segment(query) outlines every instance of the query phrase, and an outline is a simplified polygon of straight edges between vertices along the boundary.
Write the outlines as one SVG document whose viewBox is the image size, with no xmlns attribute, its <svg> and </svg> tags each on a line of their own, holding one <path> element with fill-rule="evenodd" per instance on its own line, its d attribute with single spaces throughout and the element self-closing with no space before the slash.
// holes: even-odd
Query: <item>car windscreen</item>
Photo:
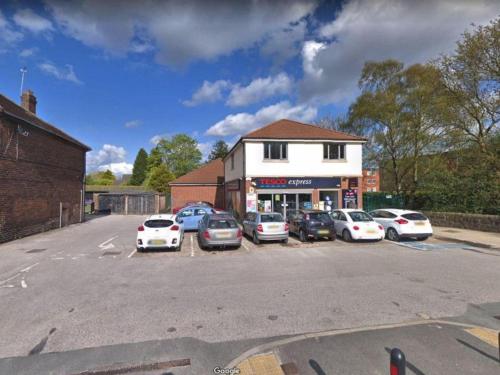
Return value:
<svg viewBox="0 0 500 375">
<path fill-rule="evenodd" d="M 229 219 L 211 219 L 208 224 L 209 229 L 225 229 L 236 228 L 237 224 L 235 220 Z"/>
<path fill-rule="evenodd" d="M 320 212 L 316 213 L 309 213 L 308 215 L 310 220 L 320 221 L 325 222 L 331 222 L 332 220 L 330 216 L 327 212 Z"/>
<path fill-rule="evenodd" d="M 406 214 L 400 215 L 404 218 L 408 220 L 427 220 L 427 217 L 424 215 L 420 213 L 410 213 Z"/>
<path fill-rule="evenodd" d="M 261 216 L 261 220 L 259 220 L 263 223 L 274 222 L 283 222 L 284 220 L 282 215 L 278 213 L 274 213 L 272 214 L 262 214 Z"/>
<path fill-rule="evenodd" d="M 373 219 L 366 213 L 362 211 L 354 211 L 352 212 L 348 212 L 348 214 L 354 222 L 366 222 L 373 221 Z"/>
<path fill-rule="evenodd" d="M 147 220 L 143 225 L 149 228 L 165 228 L 171 226 L 173 223 L 173 221 L 171 220 L 157 219 L 153 220 Z"/>
</svg>

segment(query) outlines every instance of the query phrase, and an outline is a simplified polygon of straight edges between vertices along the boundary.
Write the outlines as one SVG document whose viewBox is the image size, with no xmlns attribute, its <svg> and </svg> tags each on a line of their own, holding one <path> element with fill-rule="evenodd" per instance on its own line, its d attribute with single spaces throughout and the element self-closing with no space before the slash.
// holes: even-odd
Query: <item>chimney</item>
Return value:
<svg viewBox="0 0 500 375">
<path fill-rule="evenodd" d="M 37 102 L 36 98 L 34 94 L 31 90 L 27 90 L 22 93 L 21 98 L 21 106 L 26 110 L 34 114 L 36 114 L 36 106 Z"/>
</svg>

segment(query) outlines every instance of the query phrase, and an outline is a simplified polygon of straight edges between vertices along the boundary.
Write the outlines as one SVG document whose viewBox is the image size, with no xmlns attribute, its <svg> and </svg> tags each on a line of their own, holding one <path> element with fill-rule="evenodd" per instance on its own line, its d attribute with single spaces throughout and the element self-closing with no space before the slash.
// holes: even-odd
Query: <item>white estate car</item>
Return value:
<svg viewBox="0 0 500 375">
<path fill-rule="evenodd" d="M 331 212 L 331 216 L 334 221 L 335 230 L 337 235 L 341 236 L 343 240 L 349 242 L 353 240 L 382 240 L 385 236 L 384 228 L 373 219 L 370 215 L 363 211 L 358 209 L 338 209 Z"/>
<path fill-rule="evenodd" d="M 403 238 L 415 238 L 418 240 L 425 240 L 433 234 L 432 226 L 428 218 L 420 212 L 398 209 L 379 209 L 370 212 L 370 215 L 385 228 L 387 238 L 393 241 L 398 241 Z"/>
<path fill-rule="evenodd" d="M 181 218 L 171 214 L 151 215 L 143 224 L 138 227 L 136 247 L 139 252 L 149 249 L 158 248 L 173 248 L 178 251 L 181 249 L 181 245 L 184 237 L 184 233 L 183 222 Z"/>
</svg>

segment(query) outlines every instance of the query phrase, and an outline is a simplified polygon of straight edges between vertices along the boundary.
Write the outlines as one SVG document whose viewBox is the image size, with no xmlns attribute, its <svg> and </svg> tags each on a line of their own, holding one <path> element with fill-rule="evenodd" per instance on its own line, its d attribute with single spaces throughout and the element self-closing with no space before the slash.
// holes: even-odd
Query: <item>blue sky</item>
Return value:
<svg viewBox="0 0 500 375">
<path fill-rule="evenodd" d="M 32 89 L 38 100 L 37 114 L 93 148 L 88 155 L 89 171 L 108 168 L 119 174 L 129 172 L 138 149 L 142 147 L 149 151 L 159 137 L 184 132 L 194 136 L 205 156 L 215 141 L 222 138 L 231 144 L 242 134 L 283 117 L 312 122 L 326 115 L 343 114 L 357 92 L 356 83 L 364 61 L 397 58 L 407 63 L 424 62 L 453 50 L 455 42 L 471 23 L 486 24 L 500 9 L 496 1 L 451 1 L 355 0 L 340 2 L 320 2 L 312 0 L 243 2 L 235 1 L 108 1 L 88 0 L 72 1 L 53 0 L 37 1 L 2 1 L 0 8 L 0 93 L 18 101 L 22 66 L 28 69 L 24 87 Z"/>
</svg>

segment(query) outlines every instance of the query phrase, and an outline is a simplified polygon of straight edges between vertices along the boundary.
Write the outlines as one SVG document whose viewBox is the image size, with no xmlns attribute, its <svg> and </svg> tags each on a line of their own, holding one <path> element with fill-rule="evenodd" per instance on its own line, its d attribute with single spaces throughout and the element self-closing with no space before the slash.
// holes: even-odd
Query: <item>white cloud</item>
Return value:
<svg viewBox="0 0 500 375">
<path fill-rule="evenodd" d="M 220 56 L 227 55 L 236 50 L 250 48 L 276 31 L 289 27 L 311 13 L 316 7 L 315 0 L 289 0 L 249 2 L 235 1 L 230 2 L 194 1 L 161 1 L 147 0 L 139 2 L 133 2 L 125 0 L 116 1 L 86 0 L 71 2 L 63 0 L 46 0 L 47 5 L 63 32 L 89 46 L 100 48 L 115 54 L 124 54 L 131 51 L 132 42 L 137 35 L 138 27 L 149 40 L 154 41 L 156 49 L 156 59 L 159 63 L 177 66 L 196 59 L 211 60 Z"/>
<path fill-rule="evenodd" d="M 10 48 L 13 45 L 17 43 L 23 39 L 23 34 L 13 29 L 11 23 L 6 19 L 1 10 L 0 11 L 0 53 L 6 49 Z"/>
<path fill-rule="evenodd" d="M 254 80 L 247 86 L 234 85 L 227 100 L 226 104 L 230 106 L 243 106 L 251 104 L 273 96 L 290 93 L 293 85 L 293 80 L 285 73 L 281 73 L 273 77 L 271 76 L 264 78 L 258 78 Z"/>
<path fill-rule="evenodd" d="M 54 30 L 54 28 L 51 21 L 35 13 L 30 9 L 20 9 L 14 14 L 13 19 L 15 23 L 19 26 L 28 30 L 34 33 L 49 32 Z"/>
<path fill-rule="evenodd" d="M 197 146 L 200 151 L 202 154 L 202 159 L 206 161 L 211 151 L 213 146 L 213 142 L 201 142 L 203 143 L 198 143 Z"/>
<path fill-rule="evenodd" d="M 99 151 L 91 151 L 87 156 L 87 172 L 103 171 L 110 169 L 113 173 L 118 175 L 131 173 L 133 166 L 132 164 L 126 162 L 126 157 L 127 153 L 124 147 L 108 144 L 104 144 Z"/>
<path fill-rule="evenodd" d="M 125 128 L 136 128 L 142 125 L 142 121 L 140 120 L 129 120 L 131 121 L 127 121 L 124 125 Z"/>
<path fill-rule="evenodd" d="M 121 176 L 125 174 L 131 174 L 133 170 L 133 164 L 124 162 L 119 162 L 121 163 L 112 163 L 104 165 L 99 166 L 98 169 L 100 171 L 104 171 L 109 170 L 116 176 Z"/>
<path fill-rule="evenodd" d="M 214 82 L 204 81 L 202 85 L 192 96 L 190 100 L 183 101 L 183 105 L 192 107 L 200 104 L 209 102 L 209 103 L 217 101 L 222 99 L 222 91 L 226 89 L 230 86 L 230 82 L 223 80 L 218 80 Z"/>
<path fill-rule="evenodd" d="M 255 129 L 274 121 L 284 118 L 307 122 L 313 120 L 317 115 L 317 108 L 309 105 L 299 105 L 293 106 L 287 101 L 283 101 L 276 104 L 265 107 L 253 114 L 243 112 L 229 115 L 209 128 L 206 132 L 206 135 L 217 136 L 226 136 L 236 134 L 244 134 Z"/>
<path fill-rule="evenodd" d="M 34 55 L 38 52 L 38 48 L 36 47 L 32 47 L 34 48 L 29 48 L 21 50 L 21 51 L 19 54 L 19 56 L 25 58 L 30 57 Z"/>
<path fill-rule="evenodd" d="M 54 77 L 60 80 L 64 80 L 72 82 L 76 84 L 82 84 L 79 78 L 75 74 L 73 66 L 68 64 L 63 68 L 58 67 L 50 62 L 46 62 L 38 65 L 39 69 L 45 73 Z"/>
<path fill-rule="evenodd" d="M 300 45 L 304 38 L 307 32 L 307 23 L 304 19 L 283 29 L 273 32 L 265 39 L 260 48 L 261 54 L 272 58 L 277 65 L 281 65 L 285 62 L 299 53 L 300 49 Z"/>
<path fill-rule="evenodd" d="M 465 0 L 416 1 L 377 0 L 353 0 L 345 3 L 333 21 L 321 27 L 319 31 L 321 42 L 314 41 L 306 42 L 303 51 L 303 59 L 304 79 L 301 85 L 300 93 L 303 100 L 317 99 L 322 102 L 335 102 L 351 98 L 357 93 L 357 83 L 364 62 L 368 60 L 378 61 L 393 58 L 409 63 L 424 62 L 437 57 L 442 53 L 452 51 L 461 34 L 471 23 L 484 24 L 498 14 L 498 1 L 492 0 L 469 1 Z"/>
</svg>

